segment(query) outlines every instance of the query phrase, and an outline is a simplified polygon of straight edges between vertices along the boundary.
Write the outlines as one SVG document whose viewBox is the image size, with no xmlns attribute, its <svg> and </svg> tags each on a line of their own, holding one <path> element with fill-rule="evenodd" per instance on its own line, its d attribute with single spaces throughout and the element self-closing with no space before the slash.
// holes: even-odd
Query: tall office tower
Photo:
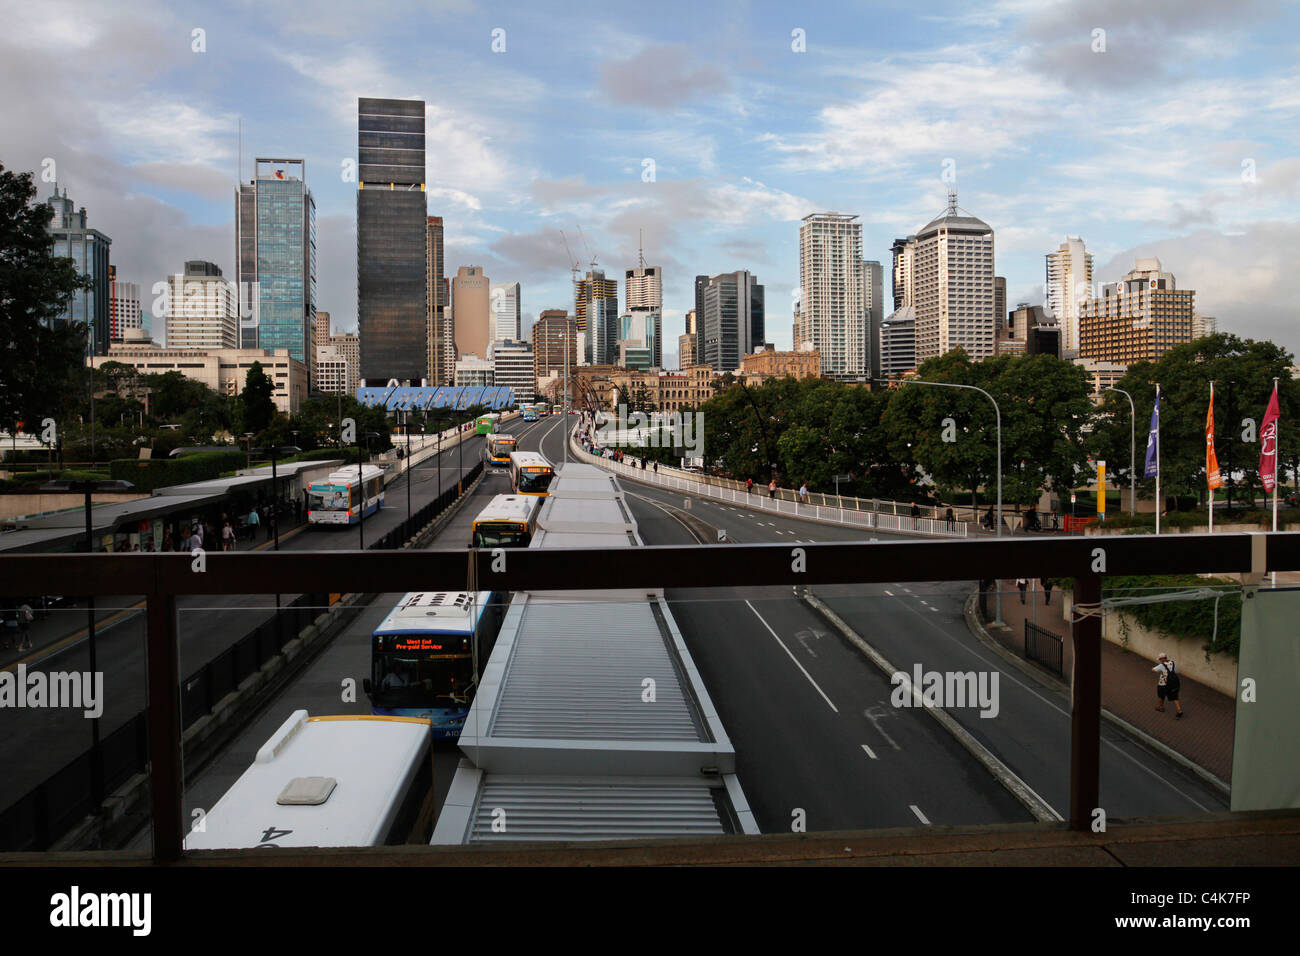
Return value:
<svg viewBox="0 0 1300 956">
<path fill-rule="evenodd" d="M 444 276 L 444 234 L 442 217 L 427 216 L 426 221 L 426 274 L 427 290 L 426 317 L 428 380 L 435 386 L 450 385 L 454 379 L 454 364 L 456 357 L 448 284 Z"/>
<path fill-rule="evenodd" d="M 898 309 L 882 322 L 879 337 L 880 370 L 879 377 L 883 379 L 895 380 L 903 377 L 904 373 L 915 370 L 917 366 L 915 331 L 915 307 L 909 304 Z"/>
<path fill-rule="evenodd" d="M 630 348 L 645 350 L 646 368 L 662 368 L 662 318 L 659 308 L 635 307 L 620 317 L 618 343 L 621 348 L 625 344 Z"/>
<path fill-rule="evenodd" d="M 568 315 L 567 310 L 553 309 L 542 311 L 533 329 L 534 376 L 537 381 L 556 375 L 563 375 L 567 356 L 570 372 L 578 364 L 577 341 L 577 322 Z"/>
<path fill-rule="evenodd" d="M 119 342 L 125 339 L 127 330 L 139 330 L 143 328 L 139 286 L 136 282 L 117 281 L 115 266 L 109 266 L 110 287 L 110 342 Z"/>
<path fill-rule="evenodd" d="M 490 285 L 490 304 L 492 315 L 492 341 L 522 341 L 521 292 L 520 282 Z"/>
<path fill-rule="evenodd" d="M 893 310 L 896 311 L 911 303 L 914 291 L 914 261 L 916 246 L 916 236 L 912 235 L 905 238 L 895 239 L 891 249 L 893 257 L 892 278 Z"/>
<path fill-rule="evenodd" d="M 880 358 L 876 346 L 879 341 L 880 330 L 883 320 L 883 268 L 880 262 L 873 260 L 865 260 L 862 265 L 863 271 L 864 299 L 867 309 L 867 351 L 869 358 L 869 374 L 873 377 L 880 377 L 881 372 Z"/>
<path fill-rule="evenodd" d="M 687 311 L 685 318 L 685 333 L 679 337 L 679 360 L 678 365 L 679 369 L 684 369 L 691 365 L 696 364 L 695 344 L 696 340 L 696 310 L 692 309 Z"/>
<path fill-rule="evenodd" d="M 992 227 L 959 209 L 955 191 L 950 191 L 948 206 L 943 214 L 918 231 L 914 270 L 917 364 L 960 347 L 973 362 L 993 356 L 995 335 L 994 238 Z"/>
<path fill-rule="evenodd" d="M 1046 303 L 1049 311 L 1061 329 L 1063 350 L 1073 353 L 1079 349 L 1079 323 L 1081 302 L 1092 297 L 1093 256 L 1086 252 L 1084 239 L 1068 237 L 1054 252 L 1046 254 Z"/>
<path fill-rule="evenodd" d="M 747 270 L 709 276 L 701 289 L 702 310 L 697 317 L 702 349 L 696 356 L 697 363 L 709 365 L 719 374 L 739 369 L 741 358 L 763 344 L 765 336 L 765 290 Z"/>
<path fill-rule="evenodd" d="M 212 263 L 200 260 L 186 261 L 183 274 L 168 277 L 167 311 L 165 316 L 166 344 L 167 348 L 222 349 L 238 349 L 238 294 L 234 285 L 224 279 L 220 268 Z"/>
<path fill-rule="evenodd" d="M 575 280 L 575 318 L 578 324 L 578 333 L 584 337 L 583 360 L 586 364 L 608 364 L 612 362 L 616 343 L 618 313 L 618 281 L 606 278 L 603 270 L 591 270 L 584 278 Z"/>
<path fill-rule="evenodd" d="M 392 379 L 416 384 L 428 376 L 428 299 L 427 215 L 425 185 L 425 101 L 361 98 L 358 102 L 357 283 L 358 295 L 358 330 L 361 346 L 361 379 L 381 383 Z"/>
<path fill-rule="evenodd" d="M 830 212 L 805 216 L 800 229 L 800 276 L 802 324 L 805 339 L 810 339 L 820 354 L 822 375 L 843 380 L 861 378 L 870 375 L 869 302 L 866 286 L 865 265 L 862 256 L 862 229 L 857 216 Z"/>
<path fill-rule="evenodd" d="M 703 291 L 708 282 L 709 277 L 705 275 L 696 275 L 694 282 L 694 301 L 696 318 L 693 327 L 693 332 L 695 339 L 693 353 L 697 364 L 702 362 L 703 349 L 701 320 L 703 316 Z"/>
<path fill-rule="evenodd" d="M 454 333 L 457 347 L 461 357 L 471 354 L 486 360 L 491 342 L 492 328 L 489 297 L 490 281 L 480 266 L 461 266 L 451 284 Z"/>
<path fill-rule="evenodd" d="M 1192 327 L 1192 336 L 1193 340 L 1216 334 L 1217 330 L 1217 318 L 1210 316 L 1203 316 L 1196 312 L 1193 316 Z"/>
<path fill-rule="evenodd" d="M 994 276 L 994 303 L 995 329 L 1003 327 L 1007 323 L 1008 314 L 1006 304 L 1006 278 L 998 276 Z"/>
<path fill-rule="evenodd" d="M 315 313 L 316 285 L 316 232 L 314 199 L 305 184 L 305 163 L 300 159 L 256 158 L 253 180 L 238 187 L 235 198 L 236 230 L 236 282 L 240 311 L 240 348 L 287 349 L 291 356 L 311 369 L 314 364 L 311 339 Z"/>
<path fill-rule="evenodd" d="M 1101 296 L 1080 302 L 1078 357 L 1128 365 L 1141 360 L 1153 361 L 1178 344 L 1193 340 L 1194 290 L 1177 290 L 1174 274 L 1162 271 L 1159 258 L 1138 258 L 1135 267 L 1118 282 L 1104 285 Z"/>
<path fill-rule="evenodd" d="M 640 266 L 625 271 L 626 288 L 626 307 L 628 311 L 638 308 L 662 309 L 662 272 L 659 266 L 646 266 L 642 258 Z"/>
<path fill-rule="evenodd" d="M 509 386 L 512 390 L 514 401 L 518 403 L 529 403 L 533 401 L 535 393 L 535 360 L 533 350 L 527 343 L 509 340 L 500 340 L 492 343 L 490 357 L 493 368 L 493 384 L 500 386 Z"/>
<path fill-rule="evenodd" d="M 46 201 L 54 210 L 48 228 L 54 240 L 53 256 L 72 258 L 78 274 L 90 277 L 93 283 L 91 288 L 76 291 L 62 314 L 52 321 L 55 326 L 72 322 L 87 324 L 87 355 L 107 355 L 111 335 L 110 320 L 110 304 L 109 249 L 112 240 L 104 234 L 88 227 L 85 207 L 75 210 L 65 188 L 61 195 L 55 182 L 53 195 Z"/>
</svg>

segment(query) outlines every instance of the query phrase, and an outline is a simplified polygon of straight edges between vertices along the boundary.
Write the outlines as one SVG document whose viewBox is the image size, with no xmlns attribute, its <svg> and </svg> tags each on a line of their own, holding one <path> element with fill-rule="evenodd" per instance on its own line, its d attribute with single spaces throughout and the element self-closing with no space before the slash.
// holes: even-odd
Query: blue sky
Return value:
<svg viewBox="0 0 1300 956">
<path fill-rule="evenodd" d="M 1042 303 L 1043 257 L 1067 235 L 1082 235 L 1095 259 L 1097 281 L 1114 281 L 1140 255 L 1156 255 L 1222 329 L 1300 349 L 1294 252 L 1300 245 L 1300 4 L 1286 0 L 1226 3 L 1189 0 L 895 5 L 743 3 L 583 4 L 357 3 L 5 3 L 0 68 L 8 94 L 0 104 L 0 160 L 7 168 L 38 171 L 49 159 L 70 196 L 111 238 L 120 276 L 150 286 L 191 258 L 209 258 L 232 274 L 237 122 L 243 123 L 245 177 L 255 156 L 303 157 L 318 209 L 319 303 L 342 329 L 355 327 L 355 185 L 341 176 L 344 160 L 355 159 L 357 96 L 419 97 L 427 101 L 429 212 L 446 220 L 447 266 L 481 264 L 492 281 L 520 281 L 525 314 L 572 305 L 562 228 L 585 269 L 591 255 L 613 276 L 635 263 L 639 230 L 644 230 L 647 261 L 665 267 L 666 365 L 692 301 L 693 275 L 748 268 L 767 286 L 768 339 L 789 347 L 800 217 L 827 209 L 862 216 L 865 256 L 888 266 L 890 241 L 917 229 L 945 206 L 944 164 L 955 170 L 960 205 L 994 227 L 997 273 L 1008 278 L 1008 302 Z M 504 52 L 491 49 L 497 29 L 504 31 Z"/>
</svg>

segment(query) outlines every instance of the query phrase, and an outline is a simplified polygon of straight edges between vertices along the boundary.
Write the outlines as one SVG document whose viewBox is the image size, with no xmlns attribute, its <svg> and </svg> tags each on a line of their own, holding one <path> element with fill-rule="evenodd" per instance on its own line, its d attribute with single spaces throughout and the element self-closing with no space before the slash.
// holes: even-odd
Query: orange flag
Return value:
<svg viewBox="0 0 1300 956">
<path fill-rule="evenodd" d="M 1210 400 L 1206 423 L 1206 473 L 1208 488 L 1214 490 L 1222 487 L 1222 479 L 1220 474 L 1214 442 L 1215 428 L 1213 400 L 1214 402 L 1213 385 L 1211 383 Z"/>
</svg>

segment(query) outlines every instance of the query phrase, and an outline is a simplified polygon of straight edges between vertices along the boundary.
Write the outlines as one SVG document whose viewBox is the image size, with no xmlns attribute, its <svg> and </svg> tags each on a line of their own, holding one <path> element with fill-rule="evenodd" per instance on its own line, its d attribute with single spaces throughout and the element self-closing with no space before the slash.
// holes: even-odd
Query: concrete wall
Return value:
<svg viewBox="0 0 1300 956">
<path fill-rule="evenodd" d="M 84 509 L 84 493 L 41 493 L 39 494 L 12 494 L 0 495 L 0 519 L 11 519 L 19 516 L 36 514 L 74 508 Z M 96 493 L 92 495 L 92 503 L 115 503 L 134 500 L 149 496 L 145 494 L 112 494 Z"/>
</svg>

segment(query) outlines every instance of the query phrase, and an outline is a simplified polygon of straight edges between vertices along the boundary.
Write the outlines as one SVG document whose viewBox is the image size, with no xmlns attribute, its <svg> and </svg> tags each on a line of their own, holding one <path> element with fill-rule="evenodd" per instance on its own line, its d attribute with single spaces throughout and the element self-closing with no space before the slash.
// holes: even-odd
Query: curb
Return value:
<svg viewBox="0 0 1300 956">
<path fill-rule="evenodd" d="M 960 744 L 1013 796 L 1028 810 L 1039 823 L 1063 823 L 1063 818 L 1025 782 L 974 737 L 943 709 L 927 706 L 922 709 L 929 714 Z M 834 611 L 806 588 L 802 588 L 800 598 L 821 615 L 880 670 L 890 676 L 901 673 L 859 635 Z M 914 695 L 920 694 L 908 679 L 907 684 Z"/>
<path fill-rule="evenodd" d="M 1103 707 L 1100 715 L 1115 728 L 1127 734 L 1137 743 L 1172 761 L 1192 773 L 1223 796 L 1231 798 L 1231 785 L 1197 763 Z M 1041 685 L 1057 692 L 1064 690 L 1068 693 L 1070 686 L 1069 682 L 1049 677 L 1023 659 L 1008 650 L 989 634 L 987 628 L 975 612 L 976 592 L 969 595 L 963 610 L 969 631 L 985 646 L 994 651 L 1024 674 L 1032 678 Z"/>
</svg>

